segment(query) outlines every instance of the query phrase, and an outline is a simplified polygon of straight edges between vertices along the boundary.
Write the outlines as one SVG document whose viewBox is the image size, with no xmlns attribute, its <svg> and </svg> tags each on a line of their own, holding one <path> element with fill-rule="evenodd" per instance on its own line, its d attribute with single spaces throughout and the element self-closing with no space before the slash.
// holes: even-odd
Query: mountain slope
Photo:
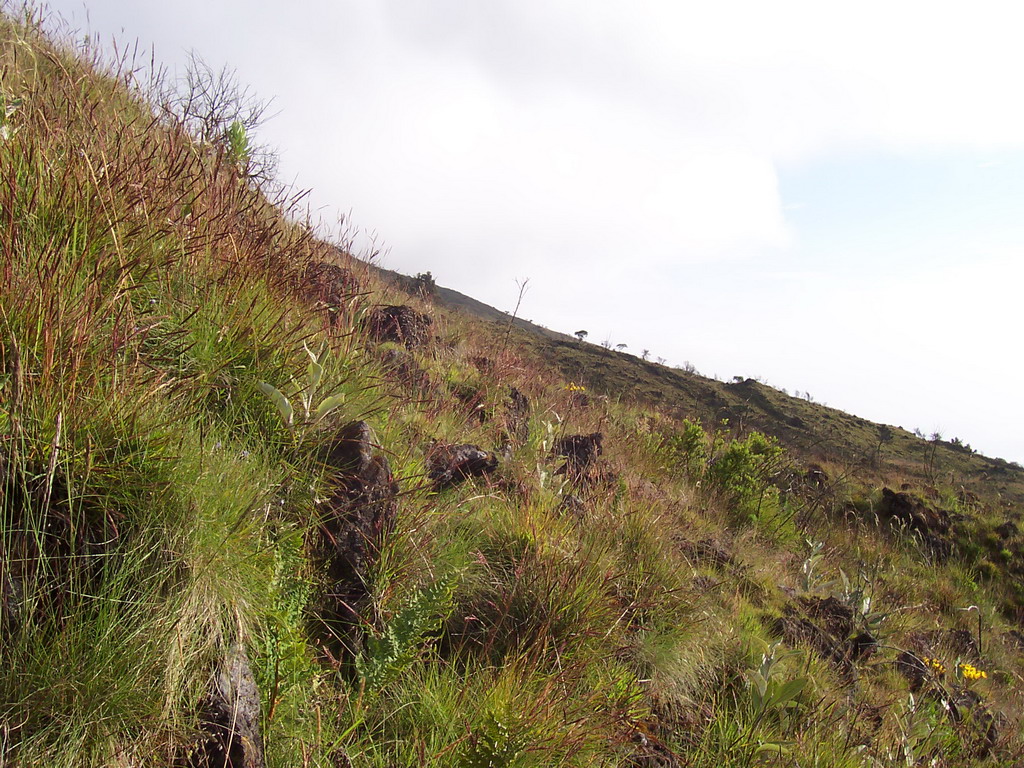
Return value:
<svg viewBox="0 0 1024 768">
<path fill-rule="evenodd" d="M 507 317 L 485 323 L 402 291 L 304 226 L 252 157 L 244 103 L 201 76 L 182 94 L 129 59 L 112 60 L 52 37 L 32 15 L 0 20 L 5 130 L 0 135 L 0 759 L 2 766 L 491 766 L 1014 765 L 1020 762 L 1024 537 L 1004 504 L 1018 481 L 1013 469 L 934 443 L 919 457 L 902 433 L 870 453 L 873 426 L 746 381 L 725 385 L 578 343 L 508 328 Z M 1001 485 L 957 475 L 960 456 L 1006 478 Z"/>
<path fill-rule="evenodd" d="M 940 477 L 946 484 L 959 485 L 1012 512 L 1024 506 L 1024 469 L 1017 464 L 979 454 L 957 441 L 929 440 L 896 426 L 879 424 L 804 398 L 796 397 L 750 378 L 721 382 L 681 368 L 673 368 L 579 340 L 517 319 L 514 327 L 531 334 L 519 337 L 537 356 L 571 380 L 578 381 L 603 394 L 657 406 L 712 426 L 727 418 L 739 432 L 755 429 L 771 435 L 807 462 L 830 462 L 854 468 L 857 473 L 881 476 L 886 473 L 902 475 L 916 483 L 933 485 Z M 508 324 L 508 314 L 437 284 L 433 298 L 441 307 L 454 309 L 485 322 Z M 403 285 L 400 274 L 391 273 L 397 285 Z"/>
</svg>

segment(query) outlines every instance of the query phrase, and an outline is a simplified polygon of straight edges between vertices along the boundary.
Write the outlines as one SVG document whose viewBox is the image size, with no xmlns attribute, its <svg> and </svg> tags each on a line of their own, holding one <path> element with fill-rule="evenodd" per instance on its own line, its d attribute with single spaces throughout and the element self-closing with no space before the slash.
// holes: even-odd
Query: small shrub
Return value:
<svg viewBox="0 0 1024 768">
<path fill-rule="evenodd" d="M 703 474 L 707 466 L 708 454 L 708 438 L 706 433 L 699 423 L 684 420 L 681 432 L 670 435 L 665 439 L 664 447 L 669 457 L 672 467 L 682 470 L 683 474 L 692 481 L 698 481 Z"/>
<path fill-rule="evenodd" d="M 778 490 L 771 483 L 778 472 L 784 452 L 775 439 L 754 431 L 744 440 L 734 439 L 727 442 L 721 438 L 716 439 L 716 455 L 708 467 L 706 476 L 711 485 L 731 502 L 734 512 L 739 518 L 755 521 L 766 511 L 775 511 L 778 506 Z"/>
</svg>

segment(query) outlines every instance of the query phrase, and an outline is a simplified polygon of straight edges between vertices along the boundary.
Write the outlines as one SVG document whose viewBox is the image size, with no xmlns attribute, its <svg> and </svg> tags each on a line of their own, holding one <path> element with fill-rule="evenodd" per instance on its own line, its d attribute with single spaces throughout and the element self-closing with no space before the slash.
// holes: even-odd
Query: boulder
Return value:
<svg viewBox="0 0 1024 768">
<path fill-rule="evenodd" d="M 189 761 L 190 768 L 261 768 L 265 765 L 260 727 L 260 697 L 245 649 L 241 644 L 236 643 L 229 647 L 218 663 L 200 719 L 205 738 L 191 754 Z"/>
<path fill-rule="evenodd" d="M 404 305 L 394 305 L 375 308 L 369 315 L 365 322 L 370 338 L 380 342 L 392 342 L 404 344 L 408 349 L 426 344 L 430 337 L 430 332 L 433 322 L 431 317 Z"/>
<path fill-rule="evenodd" d="M 1007 520 L 995 528 L 995 533 L 1004 541 L 1008 541 L 1019 536 L 1019 528 L 1013 521 Z"/>
<path fill-rule="evenodd" d="M 602 453 L 603 436 L 600 431 L 585 435 L 574 435 L 563 437 L 555 442 L 552 453 L 565 459 L 565 463 L 554 474 L 563 474 L 578 478 L 582 477 L 593 463 Z"/>
<path fill-rule="evenodd" d="M 911 692 L 918 693 L 929 676 L 929 670 L 922 659 L 910 651 L 904 650 L 899 655 L 894 663 L 897 671 L 908 681 Z"/>
<path fill-rule="evenodd" d="M 815 489 L 823 489 L 828 487 L 830 483 L 830 479 L 826 471 L 820 465 L 811 463 L 807 466 L 804 478 L 807 487 Z"/>
<path fill-rule="evenodd" d="M 989 755 L 998 742 L 1001 715 L 990 710 L 977 690 L 956 684 L 955 680 L 948 680 L 945 674 L 953 669 L 930 669 L 925 659 L 936 658 L 921 652 L 915 653 L 908 650 L 902 652 L 895 661 L 896 670 L 907 679 L 911 692 L 940 703 L 951 723 L 959 729 L 961 741 L 973 758 L 983 758 Z M 909 639 L 921 648 L 921 637 Z M 932 682 L 926 687 L 928 681 Z"/>
<path fill-rule="evenodd" d="M 455 400 L 459 402 L 465 415 L 472 423 L 483 424 L 487 422 L 491 415 L 486 405 L 486 392 L 479 386 L 470 383 L 454 382 L 447 387 Z"/>
<path fill-rule="evenodd" d="M 853 674 L 853 664 L 874 652 L 877 647 L 877 640 L 866 631 L 854 636 L 855 623 L 852 609 L 834 597 L 820 598 L 803 598 L 786 607 L 784 615 L 771 623 L 772 632 L 791 645 L 802 644 L 810 647 L 826 660 L 832 662 L 842 674 L 849 676 Z"/>
<path fill-rule="evenodd" d="M 336 639 L 350 643 L 348 650 L 354 650 L 360 639 L 352 636 L 352 628 L 357 626 L 369 594 L 369 571 L 377 561 L 383 537 L 393 525 L 397 504 L 398 487 L 386 457 L 378 448 L 369 425 L 363 420 L 347 423 L 322 450 L 320 457 L 327 470 L 327 483 L 332 492 L 320 505 L 319 557 L 326 566 L 328 581 L 324 617 Z"/>
<path fill-rule="evenodd" d="M 631 741 L 636 745 L 632 754 L 627 758 L 623 764 L 626 768 L 678 768 L 683 764 L 672 750 L 664 743 L 649 737 L 643 733 L 637 732 Z"/>
<path fill-rule="evenodd" d="M 948 711 L 949 719 L 959 728 L 962 740 L 967 745 L 972 758 L 983 759 L 989 756 L 999 741 L 999 722 L 1004 719 L 1002 713 L 994 712 L 987 706 L 979 691 L 964 687 L 954 690 L 952 696 L 947 700 L 949 707 Z"/>
<path fill-rule="evenodd" d="M 334 264 L 326 262 L 312 262 L 307 267 L 303 275 L 304 282 L 307 293 L 331 309 L 342 305 L 346 300 L 361 292 L 361 286 L 359 281 L 351 271 Z"/>
<path fill-rule="evenodd" d="M 495 369 L 495 364 L 493 359 L 483 356 L 473 356 L 469 358 L 469 362 L 480 372 L 486 374 L 492 373 Z"/>
<path fill-rule="evenodd" d="M 470 444 L 456 444 L 434 443 L 427 453 L 427 467 L 429 479 L 433 482 L 435 491 L 461 482 L 470 477 L 486 475 L 498 467 L 498 459 L 494 454 L 483 450 L 478 446 Z"/>
<path fill-rule="evenodd" d="M 879 508 L 879 513 L 902 526 L 922 534 L 945 535 L 950 531 L 951 522 L 948 513 L 942 510 L 936 510 L 914 495 L 904 492 L 895 492 L 887 487 L 882 489 L 882 499 Z"/>
<path fill-rule="evenodd" d="M 717 543 L 711 540 L 690 541 L 678 536 L 672 538 L 681 554 L 691 562 L 706 564 L 717 569 L 723 569 L 736 565 L 735 560 L 733 556 Z"/>
</svg>

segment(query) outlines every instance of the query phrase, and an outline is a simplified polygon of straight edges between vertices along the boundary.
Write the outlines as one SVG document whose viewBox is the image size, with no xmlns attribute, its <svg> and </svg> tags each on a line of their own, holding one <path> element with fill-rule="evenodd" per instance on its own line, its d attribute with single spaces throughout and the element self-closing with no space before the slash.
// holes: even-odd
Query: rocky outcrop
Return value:
<svg viewBox="0 0 1024 768">
<path fill-rule="evenodd" d="M 437 490 L 454 485 L 471 477 L 482 476 L 494 471 L 498 465 L 498 459 L 494 454 L 483 450 L 478 446 L 470 444 L 455 444 L 435 443 L 427 453 L 427 466 L 428 476 Z"/>
<path fill-rule="evenodd" d="M 334 264 L 326 262 L 314 262 L 309 264 L 303 275 L 304 285 L 308 294 L 325 305 L 329 308 L 336 308 L 343 304 L 350 298 L 360 293 L 362 289 L 359 281 L 351 271 Z"/>
<path fill-rule="evenodd" d="M 552 451 L 553 455 L 565 458 L 565 463 L 554 474 L 564 474 L 574 479 L 581 479 L 594 462 L 602 453 L 603 436 L 600 431 L 586 435 L 573 435 L 564 437 L 556 441 Z"/>
<path fill-rule="evenodd" d="M 918 497 L 906 492 L 896 492 L 886 487 L 882 491 L 882 497 L 879 511 L 880 515 L 921 534 L 944 535 L 949 532 L 951 523 L 948 513 L 931 507 Z"/>
<path fill-rule="evenodd" d="M 882 496 L 878 511 L 880 519 L 887 520 L 894 528 L 909 533 L 920 541 L 932 555 L 940 558 L 949 556 L 953 550 L 953 545 L 949 535 L 952 527 L 952 518 L 947 511 L 935 508 L 916 496 L 907 492 L 896 492 L 886 487 L 882 491 Z"/>
<path fill-rule="evenodd" d="M 905 638 L 904 643 L 907 649 L 901 653 L 896 662 L 896 667 L 911 684 L 911 689 L 916 691 L 927 676 L 928 670 L 921 660 L 927 658 L 931 659 L 953 657 L 977 662 L 981 656 L 976 637 L 971 631 L 964 629 L 946 629 L 912 632 Z"/>
<path fill-rule="evenodd" d="M 821 598 L 803 598 L 788 606 L 783 616 L 774 620 L 770 627 L 773 633 L 791 645 L 807 645 L 823 658 L 833 663 L 843 675 L 852 675 L 854 663 L 867 657 L 877 649 L 877 640 L 866 632 L 854 634 L 856 628 L 852 609 L 834 597 Z"/>
<path fill-rule="evenodd" d="M 392 342 L 404 344 L 408 348 L 423 346 L 429 339 L 433 321 L 431 317 L 404 305 L 391 305 L 377 308 L 371 312 L 365 322 L 368 335 L 374 340 L 380 342 Z"/>
<path fill-rule="evenodd" d="M 206 735 L 204 740 L 191 754 L 188 764 L 191 768 L 261 768 L 265 765 L 262 739 L 260 731 L 260 697 L 244 647 L 236 643 L 229 648 L 217 665 L 208 695 L 200 718 L 202 728 Z"/>
<path fill-rule="evenodd" d="M 371 429 L 365 421 L 354 421 L 342 427 L 333 440 L 321 450 L 321 459 L 327 470 L 330 495 L 320 506 L 319 559 L 325 564 L 328 581 L 323 612 L 328 627 L 335 639 L 352 651 L 359 645 L 359 637 L 353 634 L 369 595 L 369 571 L 378 559 L 382 538 L 393 525 L 397 504 L 398 487 L 386 457 L 375 443 Z"/>
<path fill-rule="evenodd" d="M 673 540 L 681 554 L 694 564 L 705 564 L 718 569 L 726 569 L 737 565 L 734 557 L 719 544 L 711 540 L 690 541 L 679 537 L 674 537 Z"/>
<path fill-rule="evenodd" d="M 624 768 L 678 768 L 683 764 L 667 745 L 660 741 L 653 739 L 642 733 L 637 733 L 632 740 L 635 745 L 635 750 L 623 763 Z"/>
</svg>

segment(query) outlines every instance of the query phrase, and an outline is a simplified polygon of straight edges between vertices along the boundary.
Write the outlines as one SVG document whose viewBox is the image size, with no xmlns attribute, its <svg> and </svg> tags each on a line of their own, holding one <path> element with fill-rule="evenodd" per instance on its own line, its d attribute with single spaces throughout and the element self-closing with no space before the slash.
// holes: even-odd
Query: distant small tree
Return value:
<svg viewBox="0 0 1024 768">
<path fill-rule="evenodd" d="M 626 349 L 628 345 L 624 343 L 620 343 L 615 345 L 616 349 L 621 352 L 622 351 Z"/>
<path fill-rule="evenodd" d="M 880 454 L 883 445 L 892 441 L 894 437 L 892 430 L 888 425 L 878 425 L 878 440 L 874 452 L 874 464 L 877 468 L 879 462 Z"/>
<path fill-rule="evenodd" d="M 416 274 L 412 279 L 413 292 L 425 298 L 434 296 L 436 291 L 436 283 L 430 271 Z"/>
<path fill-rule="evenodd" d="M 588 335 L 588 331 L 584 330 L 577 330 L 574 334 L 580 342 L 584 341 Z"/>
<path fill-rule="evenodd" d="M 656 358 L 657 363 L 660 365 L 665 365 L 666 361 L 666 358 L 660 356 Z"/>
<path fill-rule="evenodd" d="M 928 437 L 927 460 L 929 481 L 935 483 L 939 469 L 938 447 L 941 442 L 943 437 L 940 431 L 933 431 Z"/>
<path fill-rule="evenodd" d="M 641 356 L 642 360 L 647 361 L 650 354 L 650 351 L 647 349 L 643 349 L 642 352 Z"/>
</svg>

